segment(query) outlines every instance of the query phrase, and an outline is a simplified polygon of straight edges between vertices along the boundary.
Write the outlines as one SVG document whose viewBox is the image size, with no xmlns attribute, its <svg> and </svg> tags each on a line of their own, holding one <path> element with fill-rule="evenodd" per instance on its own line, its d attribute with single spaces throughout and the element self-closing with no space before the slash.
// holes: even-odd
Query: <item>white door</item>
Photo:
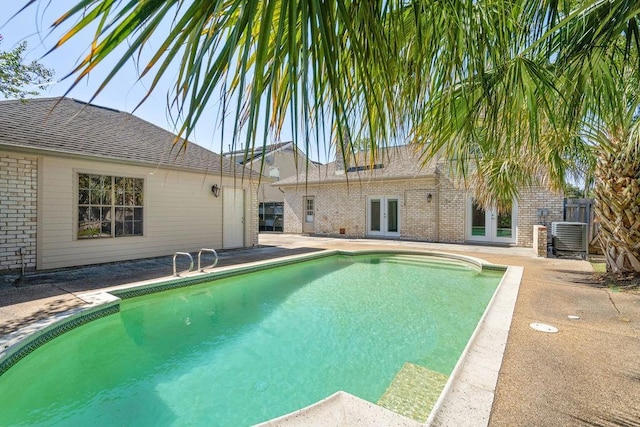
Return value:
<svg viewBox="0 0 640 427">
<path fill-rule="evenodd" d="M 479 206 L 474 198 L 469 198 L 468 205 L 467 220 L 467 240 L 496 243 L 516 243 L 516 218 L 517 206 L 512 202 L 511 212 L 497 213 L 495 209 L 485 210 Z"/>
<path fill-rule="evenodd" d="M 368 200 L 367 225 L 367 234 L 370 236 L 400 236 L 399 225 L 399 198 L 395 196 L 371 196 Z"/>
<path fill-rule="evenodd" d="M 223 187 L 223 249 L 244 247 L 244 189 L 232 187 Z"/>
<path fill-rule="evenodd" d="M 303 214 L 304 218 L 303 225 L 303 233 L 315 233 L 315 196 L 305 196 L 303 200 Z"/>
</svg>

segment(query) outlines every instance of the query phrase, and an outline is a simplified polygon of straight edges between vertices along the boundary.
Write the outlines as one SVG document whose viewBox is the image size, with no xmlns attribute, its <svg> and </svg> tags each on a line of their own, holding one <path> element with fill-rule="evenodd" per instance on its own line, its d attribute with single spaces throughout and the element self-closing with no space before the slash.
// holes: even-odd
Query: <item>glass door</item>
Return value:
<svg viewBox="0 0 640 427">
<path fill-rule="evenodd" d="M 492 228 L 494 231 L 492 237 L 492 241 L 510 243 L 515 243 L 515 231 L 513 213 L 511 212 L 500 213 L 500 214 L 494 212 L 492 215 Z"/>
<path fill-rule="evenodd" d="M 494 209 L 486 210 L 481 207 L 474 198 L 470 198 L 468 204 L 468 222 L 466 237 L 468 241 L 477 241 L 495 243 L 516 243 L 516 204 L 512 203 L 511 209 L 507 212 L 499 213 Z"/>
<path fill-rule="evenodd" d="M 488 213 L 479 205 L 475 199 L 471 199 L 470 206 L 470 225 L 467 239 L 475 241 L 488 241 Z"/>
<path fill-rule="evenodd" d="M 386 227 L 385 234 L 388 235 L 393 235 L 391 234 L 399 235 L 398 218 L 398 198 L 386 198 Z"/>
<path fill-rule="evenodd" d="M 380 198 L 371 198 L 369 201 L 369 220 L 368 235 L 382 235 L 382 223 L 381 219 L 383 214 L 382 211 L 382 204 Z"/>
<path fill-rule="evenodd" d="M 399 221 L 399 198 L 391 196 L 373 196 L 368 198 L 368 216 L 367 235 L 372 236 L 400 236 Z"/>
</svg>

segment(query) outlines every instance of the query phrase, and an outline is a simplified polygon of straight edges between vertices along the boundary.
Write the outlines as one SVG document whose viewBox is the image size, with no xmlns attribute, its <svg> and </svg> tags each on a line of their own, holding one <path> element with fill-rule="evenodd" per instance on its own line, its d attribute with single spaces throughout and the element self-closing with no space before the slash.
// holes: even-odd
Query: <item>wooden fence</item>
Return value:
<svg viewBox="0 0 640 427">
<path fill-rule="evenodd" d="M 595 218 L 594 205 L 593 199 L 571 199 L 565 198 L 564 203 L 564 220 L 570 222 L 580 222 L 589 224 L 588 225 L 589 254 L 602 253 L 599 241 L 599 224 L 594 221 Z"/>
</svg>

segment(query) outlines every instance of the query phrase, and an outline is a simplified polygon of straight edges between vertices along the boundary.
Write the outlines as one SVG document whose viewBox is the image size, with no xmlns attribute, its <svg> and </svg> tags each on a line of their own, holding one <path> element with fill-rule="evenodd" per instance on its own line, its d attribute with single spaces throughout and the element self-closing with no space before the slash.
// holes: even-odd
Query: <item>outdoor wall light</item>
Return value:
<svg viewBox="0 0 640 427">
<path fill-rule="evenodd" d="M 213 192 L 214 197 L 219 197 L 220 191 L 220 187 L 216 184 L 214 184 L 211 188 L 212 194 Z"/>
<path fill-rule="evenodd" d="M 432 195 L 430 192 L 427 196 L 427 198 L 426 198 L 428 203 L 431 203 L 432 199 Z"/>
</svg>

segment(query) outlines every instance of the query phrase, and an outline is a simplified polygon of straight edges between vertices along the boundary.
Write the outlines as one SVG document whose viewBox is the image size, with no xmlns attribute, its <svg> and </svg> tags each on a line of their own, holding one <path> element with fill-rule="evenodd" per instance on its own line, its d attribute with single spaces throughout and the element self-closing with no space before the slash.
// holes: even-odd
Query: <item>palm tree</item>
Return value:
<svg viewBox="0 0 640 427">
<path fill-rule="evenodd" d="M 596 214 L 600 224 L 600 238 L 609 269 L 615 273 L 640 272 L 640 123 L 637 116 L 640 111 L 640 101 L 637 76 L 630 72 L 622 74 L 627 77 L 627 81 L 621 80 L 619 90 L 609 95 L 611 105 L 617 107 L 612 111 L 608 109 L 608 114 L 594 112 L 588 114 L 584 124 L 585 140 L 591 142 L 596 156 L 594 196 Z"/>
<path fill-rule="evenodd" d="M 165 74 L 173 74 L 177 64 L 178 74 L 169 97 L 169 106 L 180 125 L 180 134 L 187 138 L 209 102 L 221 105 L 221 118 L 234 122 L 233 147 L 242 128 L 247 146 L 253 146 L 256 135 L 279 134 L 288 116 L 292 118 L 293 135 L 304 135 L 304 144 L 329 138 L 344 141 L 360 139 L 361 133 L 387 141 L 395 129 L 389 118 L 398 116 L 394 82 L 389 78 L 399 70 L 397 55 L 380 22 L 399 21 L 392 12 L 400 6 L 400 1 L 351 4 L 342 1 L 256 0 L 192 0 L 144 1 L 83 0 L 54 22 L 53 26 L 65 28 L 66 33 L 52 50 L 92 28 L 96 28 L 90 52 L 70 74 L 74 79 L 71 89 L 110 56 L 120 55 L 119 61 L 96 91 L 97 96 L 130 59 L 135 58 L 140 67 L 140 78 L 150 78 L 149 95 Z M 25 8 L 39 1 L 29 0 Z"/>
<path fill-rule="evenodd" d="M 257 134 L 279 133 L 289 115 L 297 144 L 331 140 L 344 158 L 362 141 L 368 141 L 372 149 L 409 136 L 426 158 L 445 154 L 463 180 L 475 179 L 483 204 L 501 206 L 517 196 L 520 188 L 539 181 L 553 188 L 562 188 L 566 174 L 581 165 L 597 164 L 596 179 L 597 214 L 602 226 L 602 240 L 610 271 L 640 273 L 638 170 L 636 118 L 637 94 L 624 82 L 640 73 L 638 2 L 593 0 L 554 2 L 527 0 L 370 1 L 366 2 L 299 0 L 174 0 L 152 1 L 78 0 L 77 4 L 53 24 L 67 29 L 58 46 L 95 24 L 97 28 L 90 53 L 72 72 L 76 85 L 108 56 L 119 54 L 121 59 L 97 91 L 102 90 L 132 56 L 142 53 L 141 77 L 151 77 L 150 93 L 173 63 L 180 69 L 168 105 L 180 117 L 182 136 L 187 137 L 209 102 L 220 102 L 223 116 L 235 122 L 234 144 L 241 128 L 245 130 L 246 146 L 252 147 Z M 115 49 L 126 45 L 122 55 Z M 159 43 L 146 58 L 152 44 Z"/>
<path fill-rule="evenodd" d="M 486 4 L 476 4 L 463 20 L 486 20 L 490 23 L 475 30 L 487 35 L 478 52 L 464 52 L 451 69 L 451 61 L 435 61 L 434 73 L 461 76 L 436 87 L 415 135 L 428 135 L 431 142 L 426 148 L 426 158 L 444 152 L 455 161 L 456 170 L 464 177 L 470 176 L 478 182 L 484 202 L 499 206 L 517 196 L 519 189 L 537 180 L 559 189 L 571 168 L 582 167 L 587 175 L 595 169 L 596 218 L 600 223 L 600 238 L 610 272 L 640 274 L 640 140 L 638 136 L 640 57 L 638 50 L 640 43 L 637 10 L 624 2 L 591 2 L 571 4 L 565 11 L 537 8 L 522 2 L 505 4 L 496 20 L 487 19 Z M 484 61 L 473 62 L 479 55 Z M 513 40 L 504 40 L 507 33 Z"/>
</svg>

